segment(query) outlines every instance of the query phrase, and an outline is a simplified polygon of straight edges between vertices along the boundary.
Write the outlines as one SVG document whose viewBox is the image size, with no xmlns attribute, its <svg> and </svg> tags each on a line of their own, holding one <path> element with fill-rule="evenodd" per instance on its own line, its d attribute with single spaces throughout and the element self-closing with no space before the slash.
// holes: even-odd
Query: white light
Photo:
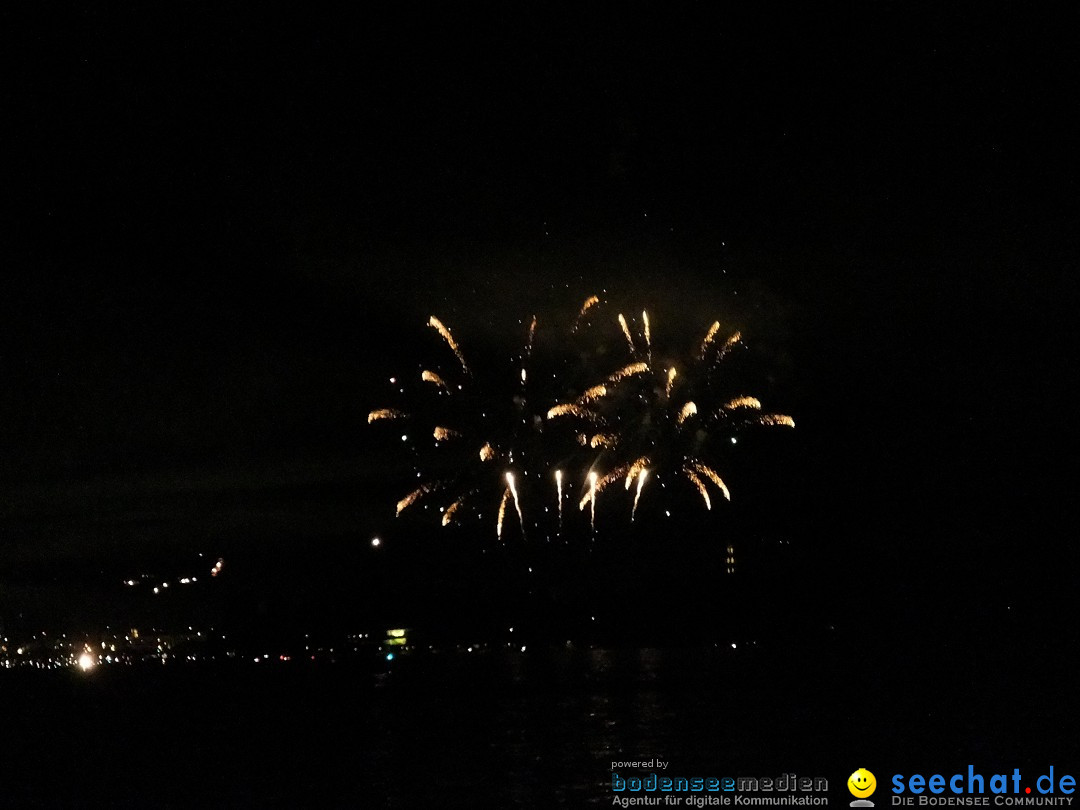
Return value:
<svg viewBox="0 0 1080 810">
<path fill-rule="evenodd" d="M 524 653 L 526 650 L 526 646 L 523 646 L 520 648 L 520 652 Z"/>
<path fill-rule="evenodd" d="M 403 434 L 401 437 L 401 441 L 405 442 L 408 438 L 407 435 Z"/>
<path fill-rule="evenodd" d="M 94 657 L 87 652 L 83 652 L 80 656 L 78 660 L 79 667 L 84 671 L 88 671 L 96 665 L 96 661 Z"/>
<path fill-rule="evenodd" d="M 732 643 L 731 645 L 732 649 L 736 649 L 737 647 L 736 643 Z"/>
<path fill-rule="evenodd" d="M 737 439 L 735 437 L 731 437 L 730 441 L 731 441 L 732 444 L 736 444 L 737 443 Z"/>
<path fill-rule="evenodd" d="M 509 630 L 510 633 L 512 633 L 514 632 L 514 628 L 512 627 L 510 627 Z"/>
<path fill-rule="evenodd" d="M 380 538 L 376 537 L 371 540 L 371 545 L 374 547 L 378 547 L 382 544 Z"/>
</svg>

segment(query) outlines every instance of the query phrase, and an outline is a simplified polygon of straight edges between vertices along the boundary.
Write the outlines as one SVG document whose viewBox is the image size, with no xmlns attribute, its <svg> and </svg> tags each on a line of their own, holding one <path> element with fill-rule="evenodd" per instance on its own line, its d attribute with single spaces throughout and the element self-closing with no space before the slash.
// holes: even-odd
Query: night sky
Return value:
<svg viewBox="0 0 1080 810">
<path fill-rule="evenodd" d="M 417 593 L 467 599 L 445 579 L 455 565 L 484 581 L 478 541 L 448 551 L 434 521 L 394 523 L 393 504 L 410 482 L 365 415 L 385 401 L 387 377 L 413 369 L 438 347 L 424 323 L 437 312 L 469 351 L 510 353 L 528 316 L 565 322 L 587 296 L 605 289 L 612 304 L 655 312 L 655 331 L 693 342 L 716 317 L 740 326 L 770 407 L 796 416 L 797 430 L 750 447 L 732 481 L 733 512 L 678 524 L 684 536 L 734 525 L 749 548 L 787 539 L 788 571 L 797 566 L 806 581 L 777 611 L 799 613 L 812 601 L 814 620 L 851 628 L 868 609 L 877 626 L 908 637 L 1003 625 L 1075 638 L 1076 550 L 1070 492 L 1076 477 L 1073 327 L 1076 309 L 1076 56 L 1070 25 L 1019 2 L 972 14 L 878 2 L 834 10 L 649 3 L 476 7 L 367 4 L 291 14 L 89 3 L 28 21 L 5 11 L 5 215 L 0 334 L 0 617 L 7 627 L 41 629 L 122 615 L 120 579 L 148 568 L 170 574 L 223 554 L 236 581 L 229 609 L 251 623 L 350 621 L 375 605 L 416 612 Z M 406 582 L 395 581 L 368 539 L 398 532 Z M 686 566 L 691 551 L 634 551 L 656 565 Z"/>
</svg>

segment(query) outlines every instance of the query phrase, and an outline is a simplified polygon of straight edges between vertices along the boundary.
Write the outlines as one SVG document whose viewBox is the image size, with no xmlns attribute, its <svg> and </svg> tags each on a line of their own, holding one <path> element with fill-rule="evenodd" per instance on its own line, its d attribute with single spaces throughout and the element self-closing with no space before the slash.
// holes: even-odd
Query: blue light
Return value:
<svg viewBox="0 0 1080 810">
<path fill-rule="evenodd" d="M 392 661 L 395 657 L 393 653 L 389 653 L 385 656 L 387 661 Z"/>
</svg>

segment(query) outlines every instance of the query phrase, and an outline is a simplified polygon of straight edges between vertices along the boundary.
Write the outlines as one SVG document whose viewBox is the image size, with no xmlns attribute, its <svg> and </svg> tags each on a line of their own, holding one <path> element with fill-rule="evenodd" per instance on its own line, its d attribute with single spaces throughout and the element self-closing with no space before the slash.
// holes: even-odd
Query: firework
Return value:
<svg viewBox="0 0 1080 810">
<path fill-rule="evenodd" d="M 464 501 L 467 496 L 462 495 L 458 498 L 445 509 L 441 522 L 443 527 L 447 526 L 452 522 L 454 514 L 459 510 Z"/>
<path fill-rule="evenodd" d="M 629 330 L 627 322 L 624 316 L 620 313 L 618 316 L 618 322 L 626 339 L 630 350 L 632 354 L 636 351 L 632 336 Z"/>
<path fill-rule="evenodd" d="M 625 481 L 625 489 L 628 491 L 635 477 L 639 475 L 645 468 L 649 461 L 648 457 L 640 457 L 630 465 Z"/>
<path fill-rule="evenodd" d="M 595 294 L 586 299 L 576 319 L 572 331 L 576 332 L 579 326 L 581 321 L 592 307 L 599 303 L 600 299 Z"/>
<path fill-rule="evenodd" d="M 436 317 L 433 314 L 429 319 L 428 325 L 440 334 L 456 356 L 461 365 L 463 370 L 468 374 L 469 369 L 460 347 L 447 327 Z"/>
<path fill-rule="evenodd" d="M 721 459 L 731 451 L 735 432 L 749 425 L 793 425 L 791 418 L 778 414 L 758 415 L 762 403 L 755 397 L 727 390 L 726 375 L 720 372 L 719 363 L 742 338 L 737 331 L 721 344 L 716 338 L 721 326 L 718 320 L 711 324 L 692 356 L 678 365 L 668 362 L 654 373 L 650 363 L 637 362 L 616 370 L 603 381 L 604 395 L 590 400 L 587 418 L 605 426 L 587 445 L 600 453 L 592 463 L 602 463 L 614 472 L 597 476 L 578 505 L 582 511 L 587 503 L 595 510 L 595 500 L 615 476 L 623 478 L 627 493 L 637 478 L 637 487 L 629 513 L 634 521 L 647 478 L 646 469 L 651 473 L 671 470 L 694 485 L 708 510 L 713 507 L 709 486 L 714 484 L 728 501 L 731 492 L 715 468 L 713 457 Z M 647 333 L 646 345 L 651 352 L 662 349 L 652 344 L 651 324 L 646 310 L 642 312 L 642 323 Z M 731 417 L 741 411 L 754 413 L 749 422 Z M 692 398 L 675 395 L 675 383 Z M 618 323 L 625 338 L 628 331 L 624 317 Z M 559 415 L 586 417 L 564 408 Z"/>
<path fill-rule="evenodd" d="M 510 488 L 507 486 L 503 493 L 498 510 L 496 532 L 497 530 L 497 538 L 501 540 L 502 533 L 504 522 L 506 506 L 508 500 L 510 496 Z"/>
<path fill-rule="evenodd" d="M 708 347 L 712 342 L 716 334 L 720 328 L 720 321 L 715 321 L 709 328 L 706 333 L 700 347 L 699 354 L 700 359 L 704 359 Z"/>
<path fill-rule="evenodd" d="M 555 472 L 555 476 L 557 488 L 558 506 L 558 523 L 560 534 L 562 529 L 563 497 L 563 474 L 561 470 L 557 469 Z"/>
<path fill-rule="evenodd" d="M 398 410 L 390 408 L 382 408 L 371 411 L 368 415 L 367 420 L 368 424 L 381 420 L 390 420 L 406 418 L 406 414 Z"/>
<path fill-rule="evenodd" d="M 616 437 L 612 434 L 594 434 L 589 441 L 589 447 L 593 449 L 600 447 L 610 447 L 615 443 Z"/>
<path fill-rule="evenodd" d="M 582 405 L 595 400 L 607 395 L 608 391 L 607 385 L 599 384 L 589 388 L 578 398 L 574 404 Z"/>
<path fill-rule="evenodd" d="M 698 410 L 696 404 L 692 401 L 687 401 L 680 410 L 676 420 L 680 426 L 689 417 L 697 414 Z"/>
<path fill-rule="evenodd" d="M 426 382 L 430 382 L 443 389 L 449 391 L 449 387 L 442 377 L 435 372 L 428 370 L 424 370 L 421 375 L 421 379 Z"/>
<path fill-rule="evenodd" d="M 733 410 L 741 408 L 747 408 L 757 410 L 761 409 L 761 402 L 756 398 L 749 396 L 740 396 L 723 405 L 723 410 Z"/>
<path fill-rule="evenodd" d="M 515 483 L 515 478 L 512 472 L 507 472 L 505 476 L 508 488 L 513 498 L 516 511 L 519 518 L 519 522 L 523 538 L 525 535 L 525 528 L 522 510 Z"/>
<path fill-rule="evenodd" d="M 606 381 L 609 385 L 619 382 L 631 376 L 642 374 L 649 371 L 649 364 L 642 362 L 638 362 L 627 365 L 618 370 L 609 376 Z"/>
<path fill-rule="evenodd" d="M 443 527 L 462 521 L 485 501 L 470 496 L 490 491 L 490 503 L 499 498 L 495 535 L 502 542 L 507 510 L 511 500 L 525 540 L 524 506 L 531 482 L 544 485 L 554 473 L 559 534 L 563 528 L 565 483 L 573 478 L 565 459 L 589 466 L 578 511 L 588 506 L 591 533 L 596 536 L 597 499 L 616 481 L 624 483 L 630 520 L 635 522 L 645 486 L 655 476 L 667 484 L 669 473 L 692 484 L 710 511 L 714 486 L 730 501 L 730 491 L 721 475 L 738 431 L 764 426 L 795 426 L 792 417 L 777 413 L 762 413 L 762 401 L 736 388 L 721 362 L 742 339 L 738 330 L 721 342 L 719 320 L 709 326 L 700 342 L 689 344 L 690 356 L 673 354 L 661 339 L 654 345 L 649 310 L 641 309 L 640 332 L 636 335 L 622 313 L 615 319 L 631 353 L 628 364 L 574 385 L 578 394 L 550 390 L 558 367 L 530 373 L 539 319 L 535 315 L 527 322 L 513 377 L 500 384 L 475 378 L 453 333 L 433 315 L 428 322 L 458 359 L 459 367 L 425 369 L 416 388 L 424 399 L 404 410 L 385 408 L 369 412 L 368 422 L 409 418 L 424 429 L 409 436 L 424 436 L 428 430 L 435 441 L 407 447 L 415 460 L 416 477 L 425 482 L 397 502 L 397 515 L 424 497 L 447 495 L 440 508 Z M 544 430 L 545 419 L 574 419 L 570 431 Z M 573 330 L 600 301 L 593 295 L 582 306 Z M 606 355 L 603 351 L 578 351 L 586 364 Z M 526 403 L 538 396 L 552 397 L 534 412 Z M 578 446 L 568 457 L 559 442 L 576 440 Z"/>
<path fill-rule="evenodd" d="M 590 524 L 592 534 L 595 535 L 596 493 L 597 495 L 597 480 L 598 476 L 595 471 L 590 471 L 588 477 L 590 487 L 589 494 L 589 499 L 591 503 Z"/>
<path fill-rule="evenodd" d="M 642 469 L 638 475 L 638 482 L 631 512 L 631 522 L 635 520 L 636 513 L 642 490 L 648 475 L 648 469 Z M 629 475 L 627 480 L 630 480 Z"/>
<path fill-rule="evenodd" d="M 711 501 L 706 487 L 704 482 L 694 470 L 688 466 L 684 466 L 682 470 L 683 474 L 696 486 L 706 506 L 707 510 L 711 510 Z"/>
<path fill-rule="evenodd" d="M 412 505 L 419 499 L 432 491 L 433 487 L 431 484 L 424 484 L 411 492 L 399 501 L 396 506 L 396 515 L 399 516 L 404 510 Z"/>
<path fill-rule="evenodd" d="M 696 459 L 691 461 L 694 470 L 701 475 L 705 476 L 715 484 L 722 492 L 726 500 L 731 501 L 729 489 L 716 471 Z"/>
<path fill-rule="evenodd" d="M 593 422 L 601 422 L 602 420 L 596 412 L 588 408 L 583 407 L 575 403 L 566 403 L 552 407 L 547 413 L 547 418 L 551 419 L 566 415 L 570 415 Z"/>
<path fill-rule="evenodd" d="M 590 472 L 589 476 L 590 484 L 590 489 L 582 499 L 579 504 L 579 511 L 583 511 L 586 504 L 591 501 L 595 501 L 596 496 L 604 490 L 613 482 L 621 478 L 627 474 L 631 465 L 627 464 L 618 467 L 601 477 L 595 472 Z"/>
<path fill-rule="evenodd" d="M 450 329 L 434 315 L 427 324 L 440 335 L 457 359 L 459 365 L 448 370 L 429 368 L 419 373 L 418 402 L 411 408 L 413 421 L 428 424 L 423 427 L 435 441 L 424 445 L 408 445 L 417 478 L 427 481 L 397 502 L 395 514 L 399 515 L 417 501 L 438 492 L 450 494 L 441 509 L 443 526 L 462 521 L 467 510 L 476 514 L 470 496 L 496 486 L 502 491 L 506 487 L 505 472 L 490 462 L 501 459 L 513 464 L 516 456 L 523 457 L 534 433 L 523 434 L 522 425 L 530 424 L 524 417 L 527 375 L 526 366 L 535 344 L 538 319 L 534 316 L 529 323 L 521 356 L 521 382 L 507 381 L 502 384 L 475 380 L 461 348 Z M 402 418 L 406 415 L 392 407 L 369 413 L 369 422 Z M 515 483 L 510 489 L 524 533 L 521 493 Z M 453 391 L 454 397 L 431 396 L 449 391 Z M 493 391 L 506 398 L 492 397 Z"/>
<path fill-rule="evenodd" d="M 718 354 L 718 359 L 723 359 L 726 355 L 735 345 L 741 341 L 741 332 L 737 331 L 727 339 L 721 348 Z"/>
<path fill-rule="evenodd" d="M 795 427 L 794 419 L 791 416 L 780 414 L 768 414 L 758 418 L 758 423 L 762 425 L 773 426 L 780 426 Z"/>
</svg>

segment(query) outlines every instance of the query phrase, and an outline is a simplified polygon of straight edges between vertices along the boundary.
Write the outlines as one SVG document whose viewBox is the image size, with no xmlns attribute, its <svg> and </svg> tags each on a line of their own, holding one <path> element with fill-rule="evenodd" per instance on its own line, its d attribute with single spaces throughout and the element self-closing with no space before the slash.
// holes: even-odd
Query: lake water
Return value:
<svg viewBox="0 0 1080 810">
<path fill-rule="evenodd" d="M 933 656 L 882 650 L 860 656 L 842 643 L 655 649 L 605 649 L 576 646 L 426 653 L 381 669 L 296 664 L 102 669 L 90 673 L 15 671 L 0 672 L 5 718 L 2 795 L 9 806 L 249 806 L 413 808 L 460 807 L 542 808 L 611 806 L 611 762 L 661 757 L 675 776 L 766 776 L 788 773 L 829 778 L 831 805 L 846 807 L 845 779 L 857 766 L 873 769 L 883 783 L 894 772 L 952 773 L 972 765 L 988 774 L 1018 767 L 1025 773 L 1080 771 L 1076 732 L 1077 702 L 1068 658 L 1048 644 L 1023 651 L 989 647 L 938 648 Z"/>
</svg>

